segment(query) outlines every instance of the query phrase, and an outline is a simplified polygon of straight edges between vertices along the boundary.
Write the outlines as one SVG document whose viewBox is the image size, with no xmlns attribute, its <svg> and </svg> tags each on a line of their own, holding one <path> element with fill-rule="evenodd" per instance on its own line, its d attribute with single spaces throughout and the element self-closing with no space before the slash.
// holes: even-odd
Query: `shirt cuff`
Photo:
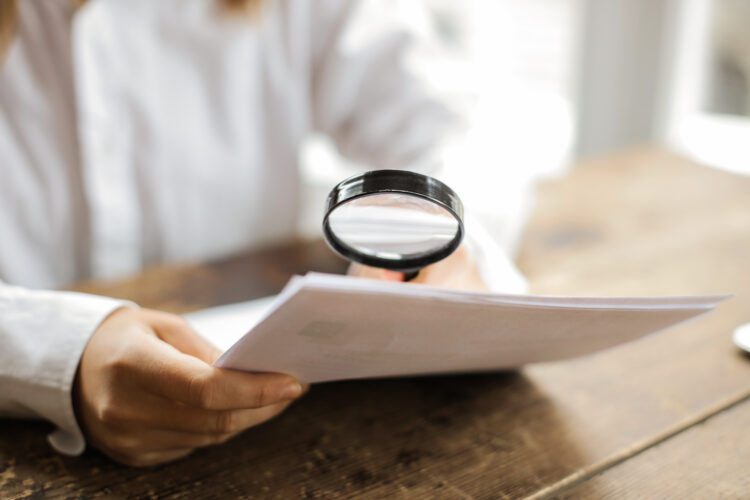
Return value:
<svg viewBox="0 0 750 500">
<path fill-rule="evenodd" d="M 65 455 L 80 455 L 85 449 L 85 439 L 75 414 L 72 397 L 73 384 L 81 357 L 91 337 L 101 323 L 113 312 L 121 307 L 134 306 L 132 303 L 99 296 L 80 294 L 73 294 L 70 298 L 75 301 L 75 306 L 66 311 L 61 311 L 62 318 L 70 335 L 64 340 L 64 344 L 59 346 L 60 352 L 61 368 L 58 391 L 58 409 L 53 409 L 52 420 L 58 428 L 48 436 L 48 441 L 55 450 Z"/>
<path fill-rule="evenodd" d="M 42 418 L 51 422 L 58 428 L 47 437 L 51 445 L 61 453 L 75 456 L 85 450 L 85 441 L 74 412 L 72 397 L 73 383 L 82 354 L 91 336 L 102 321 L 116 309 L 133 304 L 126 301 L 80 293 L 29 289 L 0 284 L 0 336 L 4 343 L 0 358 L 0 376 L 4 381 L 0 397 L 0 412 L 21 417 Z"/>
</svg>

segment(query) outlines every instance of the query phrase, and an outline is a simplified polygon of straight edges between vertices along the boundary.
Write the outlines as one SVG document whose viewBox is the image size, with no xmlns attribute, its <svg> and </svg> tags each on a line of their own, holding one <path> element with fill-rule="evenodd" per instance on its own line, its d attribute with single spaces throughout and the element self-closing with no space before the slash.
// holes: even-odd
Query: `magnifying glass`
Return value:
<svg viewBox="0 0 750 500">
<path fill-rule="evenodd" d="M 463 206 L 457 194 L 449 187 L 437 179 L 410 171 L 394 170 L 378 170 L 357 175 L 343 181 L 333 188 L 326 201 L 326 211 L 323 223 L 323 232 L 328 245 L 343 258 L 369 266 L 404 272 L 406 280 L 413 279 L 421 269 L 448 256 L 459 247 L 464 235 Z"/>
</svg>

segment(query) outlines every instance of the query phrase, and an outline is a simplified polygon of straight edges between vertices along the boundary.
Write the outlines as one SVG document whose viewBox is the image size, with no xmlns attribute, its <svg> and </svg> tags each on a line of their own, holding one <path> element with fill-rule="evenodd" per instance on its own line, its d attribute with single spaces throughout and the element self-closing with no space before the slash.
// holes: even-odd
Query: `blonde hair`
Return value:
<svg viewBox="0 0 750 500">
<path fill-rule="evenodd" d="M 0 63 L 2 62 L 13 40 L 17 28 L 18 18 L 17 0 L 0 0 Z M 263 0 L 218 0 L 222 8 L 228 12 L 237 15 L 247 15 L 251 17 L 256 17 L 260 10 Z M 84 4 L 87 0 L 71 0 L 71 3 L 78 8 Z"/>
<path fill-rule="evenodd" d="M 17 19 L 17 8 L 15 0 L 0 0 L 0 62 L 1 62 L 10 45 L 15 34 Z"/>
</svg>

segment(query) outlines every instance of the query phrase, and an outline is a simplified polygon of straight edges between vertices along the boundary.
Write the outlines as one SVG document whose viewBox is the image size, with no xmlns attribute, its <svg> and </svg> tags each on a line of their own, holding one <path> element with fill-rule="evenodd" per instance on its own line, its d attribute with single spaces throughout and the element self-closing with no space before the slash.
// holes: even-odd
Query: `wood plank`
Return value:
<svg viewBox="0 0 750 500">
<path fill-rule="evenodd" d="M 750 499 L 750 431 L 750 400 L 745 400 L 740 404 L 732 407 L 670 439 L 655 446 L 625 462 L 563 492 L 555 492 L 555 499 L 632 499 L 655 498 L 696 499 L 718 498 L 737 499 Z"/>
<path fill-rule="evenodd" d="M 125 469 L 90 451 L 78 460 L 56 456 L 45 446 L 43 424 L 3 421 L 0 449 L 0 496 L 58 494 L 123 496 L 289 498 L 341 498 L 356 495 L 363 498 L 514 498 L 533 495 L 569 478 L 595 473 L 693 424 L 695 416 L 716 411 L 750 395 L 750 364 L 730 343 L 731 329 L 750 318 L 750 180 L 707 169 L 661 152 L 644 150 L 582 164 L 565 178 L 543 186 L 518 260 L 537 293 L 611 295 L 734 292 L 738 295 L 714 314 L 647 339 L 575 361 L 529 366 L 515 373 L 330 383 L 318 386 L 280 418 L 251 431 L 223 446 L 201 451 L 181 462 L 149 470 Z M 143 305 L 178 312 L 277 292 L 292 268 L 342 269 L 322 246 L 312 246 L 236 258 L 220 263 L 154 270 L 119 284 L 85 284 L 81 290 L 131 298 Z"/>
<path fill-rule="evenodd" d="M 143 306 L 180 314 L 203 308 L 273 295 L 280 291 L 292 275 L 312 271 L 342 274 L 346 271 L 347 263 L 330 251 L 322 240 L 309 241 L 298 241 L 256 250 L 207 263 L 185 263 L 148 269 L 130 278 L 107 282 L 100 281 L 76 284 L 72 288 L 77 291 L 131 300 Z"/>
</svg>

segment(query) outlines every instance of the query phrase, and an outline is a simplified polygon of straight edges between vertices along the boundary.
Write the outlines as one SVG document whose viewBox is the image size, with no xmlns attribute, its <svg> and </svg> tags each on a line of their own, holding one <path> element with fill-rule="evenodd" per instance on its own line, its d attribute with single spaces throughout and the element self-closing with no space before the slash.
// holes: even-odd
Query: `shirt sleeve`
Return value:
<svg viewBox="0 0 750 500">
<path fill-rule="evenodd" d="M 529 290 L 529 285 L 527 280 L 517 268 L 507 252 L 502 249 L 494 237 L 489 233 L 484 224 L 470 214 L 466 214 L 464 220 L 466 232 L 465 242 L 478 267 L 479 274 L 491 293 L 526 294 Z"/>
<path fill-rule="evenodd" d="M 448 102 L 417 70 L 424 54 L 418 33 L 389 3 L 378 0 L 325 0 L 316 4 L 312 21 L 311 115 L 313 128 L 329 137 L 341 153 L 352 161 L 364 164 L 371 168 L 415 168 L 421 170 L 431 170 L 436 148 L 445 143 L 446 138 L 462 128 L 462 116 Z"/>
<path fill-rule="evenodd" d="M 46 419 L 58 428 L 47 437 L 52 446 L 61 453 L 73 455 L 79 454 L 85 449 L 85 441 L 75 416 L 71 395 L 71 391 L 80 358 L 91 335 L 105 318 L 116 309 L 130 303 L 110 298 L 71 292 L 32 290 L 0 283 L 0 385 L 0 417 Z"/>
</svg>

